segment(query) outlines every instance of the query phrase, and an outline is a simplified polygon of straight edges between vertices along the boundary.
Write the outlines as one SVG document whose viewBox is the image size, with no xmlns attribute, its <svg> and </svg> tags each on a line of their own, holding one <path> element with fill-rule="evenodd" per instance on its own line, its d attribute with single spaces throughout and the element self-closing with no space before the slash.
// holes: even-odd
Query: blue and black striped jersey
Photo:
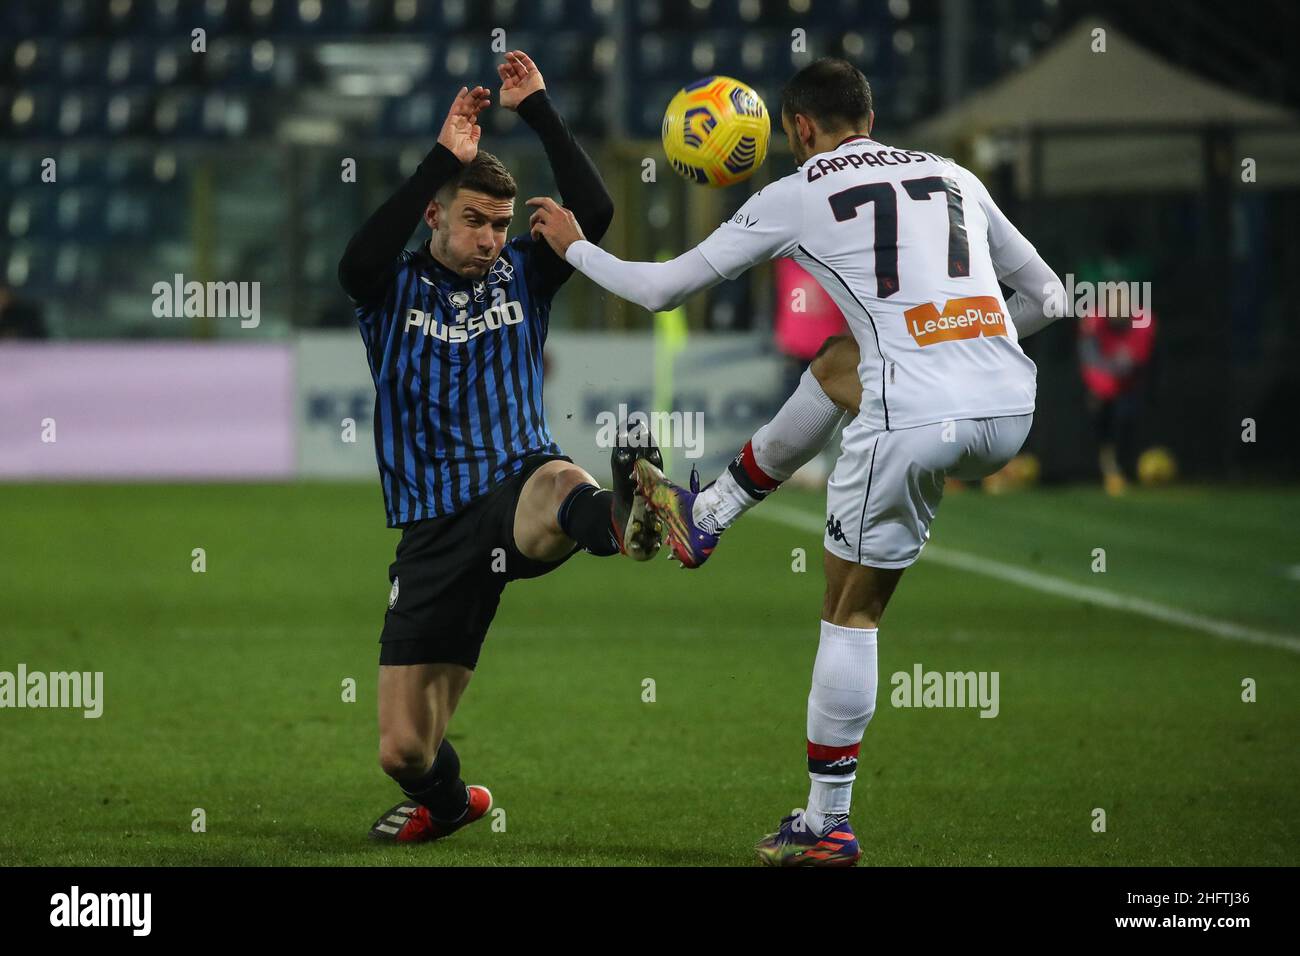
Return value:
<svg viewBox="0 0 1300 956">
<path fill-rule="evenodd" d="M 355 307 L 376 391 L 374 422 L 375 444 L 389 527 L 454 513 L 522 469 L 525 457 L 540 453 L 561 453 L 550 434 L 543 405 L 543 351 L 554 284 L 536 268 L 537 241 L 526 235 L 509 241 L 483 281 L 463 278 L 436 261 L 425 246 L 398 256 L 384 298 Z"/>
<path fill-rule="evenodd" d="M 522 470 L 525 458 L 538 453 L 560 454 L 548 428 L 543 405 L 543 351 L 553 298 L 574 270 L 542 240 L 525 235 L 509 240 L 483 280 L 465 279 L 433 259 L 427 241 L 415 252 L 404 248 L 439 188 L 462 174 L 463 163 L 438 142 L 415 171 L 365 222 L 352 238 L 339 263 L 339 282 L 354 305 L 376 390 L 375 444 L 389 527 L 452 514 Z M 562 197 L 589 240 L 599 242 L 613 218 L 613 202 L 595 166 L 577 142 L 543 89 L 530 94 L 517 106 L 518 115 L 539 135 Z"/>
</svg>

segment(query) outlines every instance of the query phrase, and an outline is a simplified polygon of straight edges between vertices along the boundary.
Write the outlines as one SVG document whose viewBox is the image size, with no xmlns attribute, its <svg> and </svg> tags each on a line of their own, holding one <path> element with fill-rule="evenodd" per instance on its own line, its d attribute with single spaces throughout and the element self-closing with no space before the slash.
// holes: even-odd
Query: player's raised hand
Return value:
<svg viewBox="0 0 1300 956">
<path fill-rule="evenodd" d="M 502 81 L 500 100 L 502 106 L 513 111 L 526 98 L 533 93 L 546 88 L 542 75 L 534 63 L 523 51 L 515 50 L 507 52 L 505 62 L 497 65 L 498 73 Z"/>
<path fill-rule="evenodd" d="M 437 141 L 453 153 L 463 163 L 468 163 L 475 158 L 482 130 L 478 123 L 478 115 L 490 103 L 490 91 L 481 85 L 470 90 L 463 86 L 453 101 Z"/>
<path fill-rule="evenodd" d="M 530 219 L 530 233 L 534 238 L 543 237 L 559 257 L 564 260 L 568 247 L 574 242 L 585 239 L 583 232 L 573 213 L 568 209 L 561 206 L 549 197 L 535 197 L 527 200 L 526 205 L 536 207 Z"/>
</svg>

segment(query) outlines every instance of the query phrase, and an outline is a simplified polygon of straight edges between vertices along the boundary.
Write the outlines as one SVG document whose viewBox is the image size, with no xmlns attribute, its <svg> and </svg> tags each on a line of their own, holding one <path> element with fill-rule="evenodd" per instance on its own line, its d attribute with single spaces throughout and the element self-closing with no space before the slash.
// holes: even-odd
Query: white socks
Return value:
<svg viewBox="0 0 1300 956">
<path fill-rule="evenodd" d="M 697 527 L 709 534 L 719 534 L 728 527 L 742 514 L 763 499 L 751 497 L 738 483 L 729 470 L 741 459 L 739 455 L 719 477 L 698 495 L 692 508 L 692 517 Z M 750 446 L 747 444 L 740 454 L 744 455 Z"/>
<path fill-rule="evenodd" d="M 762 500 L 823 449 L 832 436 L 844 413 L 823 391 L 810 369 L 806 368 L 796 389 L 772 420 L 761 427 L 717 480 L 696 498 L 692 515 L 696 525 L 708 533 L 720 533 L 746 511 Z"/>
<path fill-rule="evenodd" d="M 810 830 L 821 835 L 847 819 L 862 737 L 874 712 L 877 687 L 877 629 L 861 629 L 842 627 L 822 621 L 820 642 L 815 662 L 807 712 L 808 765 L 811 786 L 805 817 Z"/>
</svg>

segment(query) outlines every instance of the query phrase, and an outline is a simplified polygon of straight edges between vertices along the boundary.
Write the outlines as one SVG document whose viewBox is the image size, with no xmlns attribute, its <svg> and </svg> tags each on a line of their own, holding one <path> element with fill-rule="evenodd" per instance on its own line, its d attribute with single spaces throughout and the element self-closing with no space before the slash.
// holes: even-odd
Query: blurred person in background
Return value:
<svg viewBox="0 0 1300 956">
<path fill-rule="evenodd" d="M 1133 443 L 1136 420 L 1140 412 L 1147 368 L 1151 360 L 1155 338 L 1155 322 L 1149 303 L 1127 315 L 1105 315 L 1105 302 L 1099 302 L 1099 307 L 1081 316 L 1079 324 L 1079 346 L 1082 379 L 1088 393 L 1087 404 L 1099 449 L 1099 464 L 1106 492 L 1113 496 L 1122 495 L 1128 486 L 1122 462 L 1132 462 L 1134 453 Z M 1126 271 L 1117 267 L 1108 270 L 1112 277 L 1122 276 Z"/>
<path fill-rule="evenodd" d="M 794 393 L 801 377 L 812 361 L 837 337 L 848 337 L 849 331 L 842 313 L 831 298 L 814 278 L 790 257 L 774 260 L 775 294 L 774 322 L 776 346 L 785 359 L 783 370 L 785 394 Z M 824 454 L 814 457 L 789 479 L 793 485 L 821 490 L 825 485 L 829 471 Z M 839 447 L 828 442 L 829 455 L 837 453 Z"/>
</svg>

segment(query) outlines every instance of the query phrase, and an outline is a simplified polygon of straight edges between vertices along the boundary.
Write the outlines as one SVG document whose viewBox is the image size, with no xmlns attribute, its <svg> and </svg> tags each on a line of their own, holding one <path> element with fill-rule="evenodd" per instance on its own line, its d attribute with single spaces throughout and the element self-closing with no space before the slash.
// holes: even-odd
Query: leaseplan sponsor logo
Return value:
<svg viewBox="0 0 1300 956">
<path fill-rule="evenodd" d="M 51 898 L 50 924 L 54 927 L 130 927 L 134 936 L 149 936 L 151 929 L 151 912 L 152 902 L 150 893 L 82 893 L 77 885 L 73 885 L 68 893 L 56 893 Z"/>
<path fill-rule="evenodd" d="M 982 336 L 1007 336 L 1006 319 L 1001 302 L 995 296 L 974 296 L 948 300 L 941 313 L 931 302 L 905 310 L 904 316 L 908 331 L 921 347 L 940 342 L 978 338 Z"/>
</svg>

